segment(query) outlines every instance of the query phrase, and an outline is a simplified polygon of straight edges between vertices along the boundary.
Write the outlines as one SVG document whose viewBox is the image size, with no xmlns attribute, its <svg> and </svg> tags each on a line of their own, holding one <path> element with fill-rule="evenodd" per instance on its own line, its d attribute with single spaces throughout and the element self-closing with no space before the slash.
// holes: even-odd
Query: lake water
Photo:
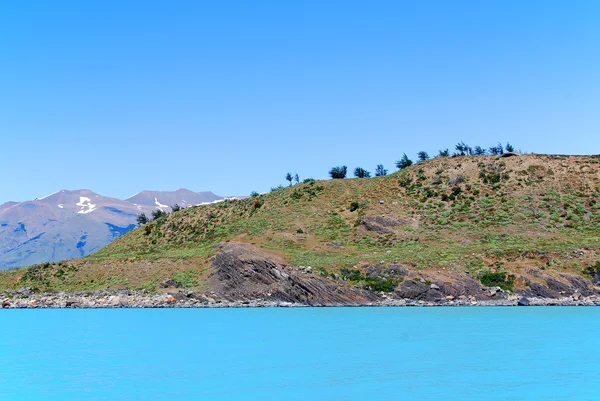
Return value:
<svg viewBox="0 0 600 401">
<path fill-rule="evenodd" d="M 473 308 L 312 308 L 292 309 L 48 310 L 0 310 L 0 400 L 340 400 L 600 400 L 600 307 L 550 308 Z"/>
</svg>

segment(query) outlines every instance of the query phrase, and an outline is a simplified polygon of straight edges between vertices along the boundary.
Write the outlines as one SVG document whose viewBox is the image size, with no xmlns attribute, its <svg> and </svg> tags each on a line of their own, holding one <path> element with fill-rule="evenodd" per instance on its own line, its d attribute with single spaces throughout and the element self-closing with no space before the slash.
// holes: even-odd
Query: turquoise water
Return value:
<svg viewBox="0 0 600 401">
<path fill-rule="evenodd" d="M 0 400 L 379 400 L 600 400 L 600 308 L 487 308 L 372 308 L 133 310 L 0 310 Z"/>
</svg>

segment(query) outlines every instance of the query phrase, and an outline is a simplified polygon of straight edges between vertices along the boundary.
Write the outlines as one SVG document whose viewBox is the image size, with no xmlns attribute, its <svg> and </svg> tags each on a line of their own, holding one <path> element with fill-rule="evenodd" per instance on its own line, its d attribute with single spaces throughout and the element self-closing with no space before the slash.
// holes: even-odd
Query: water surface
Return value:
<svg viewBox="0 0 600 401">
<path fill-rule="evenodd" d="M 600 308 L 589 307 L 473 308 L 448 308 L 368 308 L 224 309 L 4 310 L 0 312 L 0 400 L 376 400 L 600 400 Z"/>
</svg>

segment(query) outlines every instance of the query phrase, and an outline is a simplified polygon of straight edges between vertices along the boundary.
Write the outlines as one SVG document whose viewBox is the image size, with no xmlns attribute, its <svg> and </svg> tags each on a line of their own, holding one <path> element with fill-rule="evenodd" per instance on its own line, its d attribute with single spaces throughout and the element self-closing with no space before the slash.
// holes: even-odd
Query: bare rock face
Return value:
<svg viewBox="0 0 600 401">
<path fill-rule="evenodd" d="M 380 234 L 385 234 L 392 233 L 394 228 L 400 225 L 402 223 L 396 220 L 387 217 L 379 216 L 371 217 L 362 219 L 362 224 L 364 228 L 368 231 L 373 232 Z"/>
<path fill-rule="evenodd" d="M 250 301 L 258 299 L 298 303 L 317 306 L 322 305 L 366 305 L 376 302 L 380 299 L 376 294 L 361 289 L 339 285 L 325 278 L 308 273 L 299 271 L 285 265 L 283 261 L 275 255 L 271 255 L 251 245 L 235 243 L 228 243 L 223 245 L 213 261 L 213 271 L 209 277 L 210 289 L 215 295 L 228 301 Z"/>
<path fill-rule="evenodd" d="M 566 274 L 563 274 L 562 277 L 566 279 L 573 287 L 573 289 L 585 296 L 590 296 L 599 292 L 591 286 L 590 282 L 579 276 Z M 594 285 L 600 285 L 600 281 L 596 282 L 592 281 Z"/>
</svg>

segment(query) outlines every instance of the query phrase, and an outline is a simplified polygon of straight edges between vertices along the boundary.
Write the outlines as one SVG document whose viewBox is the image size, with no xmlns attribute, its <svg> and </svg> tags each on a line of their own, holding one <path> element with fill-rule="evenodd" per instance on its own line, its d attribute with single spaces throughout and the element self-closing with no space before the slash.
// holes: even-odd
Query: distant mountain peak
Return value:
<svg viewBox="0 0 600 401">
<path fill-rule="evenodd" d="M 64 260 L 85 256 L 102 248 L 119 236 L 135 228 L 137 216 L 141 213 L 149 214 L 157 208 L 166 212 L 175 204 L 186 207 L 223 199 L 211 192 L 195 192 L 185 189 L 174 191 L 143 191 L 125 200 L 102 196 L 88 189 L 69 190 L 63 189 L 31 201 L 19 202 L 8 202 L 0 205 L 0 270 L 45 262 Z"/>
</svg>

